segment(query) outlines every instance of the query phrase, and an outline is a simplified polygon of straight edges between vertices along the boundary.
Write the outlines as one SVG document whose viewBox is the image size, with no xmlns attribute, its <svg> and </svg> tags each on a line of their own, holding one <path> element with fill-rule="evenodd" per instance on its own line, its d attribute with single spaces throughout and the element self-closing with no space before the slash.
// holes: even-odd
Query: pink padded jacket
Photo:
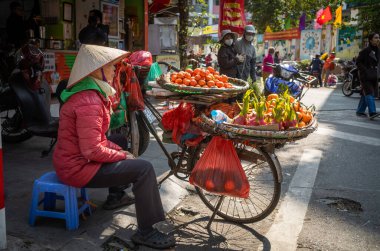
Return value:
<svg viewBox="0 0 380 251">
<path fill-rule="evenodd" d="M 106 139 L 106 133 L 109 127 L 110 119 L 110 111 L 109 113 L 110 102 L 96 90 L 85 90 L 72 95 L 62 107 L 60 111 L 60 119 L 59 124 L 58 139 L 53 156 L 53 164 L 56 170 L 57 175 L 63 183 L 76 187 L 84 187 L 93 177 L 97 172 L 103 163 L 117 162 L 126 158 L 126 153 L 122 152 L 119 146 Z"/>
</svg>

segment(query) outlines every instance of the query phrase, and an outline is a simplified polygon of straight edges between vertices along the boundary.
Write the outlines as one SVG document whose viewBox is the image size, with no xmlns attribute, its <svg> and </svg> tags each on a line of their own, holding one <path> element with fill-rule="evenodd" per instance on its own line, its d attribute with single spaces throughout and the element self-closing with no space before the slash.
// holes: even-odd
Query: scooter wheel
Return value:
<svg viewBox="0 0 380 251">
<path fill-rule="evenodd" d="M 346 97 L 347 95 L 347 97 L 352 95 L 354 92 L 351 87 L 352 87 L 352 84 L 350 80 L 345 80 L 342 86 L 342 92 Z"/>
</svg>

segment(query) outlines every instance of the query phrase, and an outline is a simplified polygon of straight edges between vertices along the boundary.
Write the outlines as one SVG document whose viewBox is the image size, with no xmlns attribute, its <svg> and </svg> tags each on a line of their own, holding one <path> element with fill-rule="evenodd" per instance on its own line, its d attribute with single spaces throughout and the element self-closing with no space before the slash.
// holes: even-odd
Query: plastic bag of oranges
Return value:
<svg viewBox="0 0 380 251">
<path fill-rule="evenodd" d="M 232 142 L 216 135 L 206 148 L 203 154 L 196 164 L 190 176 L 190 183 L 208 191 L 213 193 L 244 198 L 248 198 L 250 186 L 238 156 Z"/>
</svg>

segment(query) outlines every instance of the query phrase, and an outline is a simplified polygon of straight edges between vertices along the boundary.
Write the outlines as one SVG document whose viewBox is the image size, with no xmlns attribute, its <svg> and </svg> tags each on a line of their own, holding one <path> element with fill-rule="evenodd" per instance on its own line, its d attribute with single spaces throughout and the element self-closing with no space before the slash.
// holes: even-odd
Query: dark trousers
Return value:
<svg viewBox="0 0 380 251">
<path fill-rule="evenodd" d="M 112 163 L 104 163 L 96 174 L 85 187 L 92 188 L 121 187 L 132 183 L 133 185 L 132 191 L 133 191 L 135 198 L 136 216 L 139 230 L 143 232 L 148 232 L 152 230 L 152 225 L 158 222 L 165 220 L 165 217 L 157 183 L 156 175 L 151 163 L 147 161 L 139 159 L 128 159 Z M 114 141 L 112 142 L 119 143 Z"/>
</svg>

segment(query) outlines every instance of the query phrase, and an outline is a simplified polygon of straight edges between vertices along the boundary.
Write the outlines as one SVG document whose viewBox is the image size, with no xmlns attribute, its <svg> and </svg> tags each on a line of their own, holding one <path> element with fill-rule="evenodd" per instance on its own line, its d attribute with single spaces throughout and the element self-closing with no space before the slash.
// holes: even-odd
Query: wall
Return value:
<svg viewBox="0 0 380 251">
<path fill-rule="evenodd" d="M 353 57 L 358 56 L 359 50 L 360 52 L 362 37 L 362 31 L 358 31 L 355 27 L 348 27 L 345 29 L 339 29 L 336 44 L 336 57 L 342 59 L 351 60 Z"/>
<path fill-rule="evenodd" d="M 41 0 L 41 14 L 46 24 L 46 39 L 64 40 L 64 49 L 75 49 L 75 35 L 76 37 L 75 28 L 75 0 Z M 64 3 L 68 3 L 72 4 L 72 20 L 71 22 L 63 20 L 63 9 Z M 55 19 L 56 17 L 56 21 L 47 21 L 50 19 Z"/>
</svg>

